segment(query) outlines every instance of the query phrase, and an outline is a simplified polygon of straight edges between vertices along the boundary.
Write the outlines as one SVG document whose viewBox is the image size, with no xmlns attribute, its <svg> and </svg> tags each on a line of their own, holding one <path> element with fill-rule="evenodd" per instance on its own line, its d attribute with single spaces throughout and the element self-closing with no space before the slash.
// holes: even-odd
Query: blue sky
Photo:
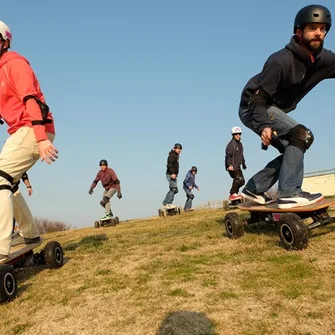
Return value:
<svg viewBox="0 0 335 335">
<path fill-rule="evenodd" d="M 260 71 L 266 58 L 289 42 L 296 12 L 310 2 L 298 0 L 288 2 L 257 0 L 253 1 L 147 0 L 46 1 L 38 0 L 31 2 L 12 0 L 3 5 L 1 19 L 9 25 L 13 34 L 13 49 L 28 58 L 38 77 L 43 91 L 54 115 L 57 133 L 55 143 L 60 152 L 58 161 L 52 166 L 38 162 L 29 173 L 35 194 L 27 200 L 34 215 L 65 221 L 76 227 L 92 226 L 94 221 L 104 213 L 99 204 L 103 190 L 100 183 L 91 197 L 88 190 L 98 170 L 99 159 L 106 158 L 121 180 L 124 198 L 111 200 L 114 212 L 121 220 L 155 215 L 168 189 L 165 177 L 166 156 L 175 142 L 182 142 L 184 149 L 180 158 L 179 186 L 181 190 L 184 176 L 192 165 L 198 166 L 197 183 L 202 190 L 196 194 L 194 205 L 226 198 L 231 185 L 231 180 L 224 168 L 224 149 L 230 138 L 230 127 L 241 124 L 237 114 L 241 91 L 249 78 Z M 329 81 L 322 83 L 305 98 L 291 116 L 312 129 L 316 139 L 305 158 L 305 172 L 334 168 L 335 140 L 334 92 L 335 82 Z M 249 130 L 242 127 L 247 166 L 246 178 L 250 177 L 277 154 L 274 149 L 260 151 L 260 140 Z M 335 50 L 334 27 L 326 38 L 325 48 Z M 176 197 L 176 204 L 184 205 L 185 193 L 180 192 Z M 335 15 L 335 1 L 322 1 L 331 11 Z M 2 126 L 0 130 L 1 144 L 7 138 L 6 127 Z"/>
</svg>

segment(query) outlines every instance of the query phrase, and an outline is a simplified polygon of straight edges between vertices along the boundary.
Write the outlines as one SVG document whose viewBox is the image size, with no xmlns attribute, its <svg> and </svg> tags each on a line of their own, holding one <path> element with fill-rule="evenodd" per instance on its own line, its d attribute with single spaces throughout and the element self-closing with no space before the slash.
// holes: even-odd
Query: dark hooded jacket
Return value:
<svg viewBox="0 0 335 335">
<path fill-rule="evenodd" d="M 231 165 L 233 166 L 235 171 L 241 169 L 241 165 L 245 165 L 245 161 L 243 151 L 243 146 L 241 141 L 237 141 L 233 138 L 228 144 L 226 148 L 225 162 L 226 170 Z"/>
<path fill-rule="evenodd" d="M 312 56 L 306 52 L 296 40 L 293 36 L 291 41 L 281 50 L 272 54 L 267 60 L 261 72 L 250 79 L 242 91 L 240 106 L 241 109 L 250 109 L 250 113 L 253 113 L 253 120 L 256 130 L 260 133 L 264 128 L 271 127 L 271 121 L 267 115 L 267 108 L 272 105 L 276 106 L 283 111 L 287 113 L 295 109 L 300 100 L 320 82 L 325 79 L 331 78 L 335 78 L 335 54 L 329 50 L 323 48 L 317 55 Z M 258 105 L 254 108 L 248 108 L 249 100 L 258 89 L 266 93 L 265 105 Z"/>
<path fill-rule="evenodd" d="M 166 174 L 170 175 L 174 174 L 178 175 L 179 171 L 179 155 L 175 150 L 171 150 L 168 156 L 167 163 L 166 168 L 167 166 Z"/>
</svg>

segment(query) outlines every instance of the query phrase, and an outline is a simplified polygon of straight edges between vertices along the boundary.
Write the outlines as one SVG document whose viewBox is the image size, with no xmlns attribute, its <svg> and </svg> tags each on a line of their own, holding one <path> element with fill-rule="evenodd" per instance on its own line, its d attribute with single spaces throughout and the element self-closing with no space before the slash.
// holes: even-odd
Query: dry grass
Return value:
<svg viewBox="0 0 335 335">
<path fill-rule="evenodd" d="M 220 223 L 224 214 L 222 209 L 190 213 L 165 219 L 161 218 L 123 223 L 116 227 L 97 229 L 93 228 L 54 233 L 45 236 L 45 241 L 55 239 L 62 243 L 67 259 L 66 264 L 58 270 L 32 268 L 19 272 L 20 282 L 19 296 L 11 303 L 1 306 L 0 334 L 104 334 L 155 335 L 169 312 L 185 311 L 201 313 L 213 323 L 216 332 L 207 331 L 200 334 L 232 334 L 236 335 L 287 334 L 298 335 L 335 333 L 335 280 L 335 225 L 313 231 L 309 247 L 301 252 L 288 252 L 281 247 L 277 234 L 268 226 L 258 226 L 248 230 L 245 236 L 238 240 L 231 240 L 223 236 L 224 231 Z M 183 332 L 184 335 L 197 333 Z"/>
</svg>

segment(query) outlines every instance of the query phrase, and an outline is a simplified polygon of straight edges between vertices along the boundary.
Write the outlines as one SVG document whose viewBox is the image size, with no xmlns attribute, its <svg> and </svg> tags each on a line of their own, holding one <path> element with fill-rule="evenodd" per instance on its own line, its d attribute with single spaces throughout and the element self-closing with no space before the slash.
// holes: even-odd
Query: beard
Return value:
<svg viewBox="0 0 335 335">
<path fill-rule="evenodd" d="M 302 40 L 302 42 L 307 49 L 313 53 L 318 53 L 322 50 L 323 46 L 323 40 L 321 39 L 316 38 L 309 40 L 303 37 Z M 320 43 L 315 43 L 318 42 Z"/>
</svg>

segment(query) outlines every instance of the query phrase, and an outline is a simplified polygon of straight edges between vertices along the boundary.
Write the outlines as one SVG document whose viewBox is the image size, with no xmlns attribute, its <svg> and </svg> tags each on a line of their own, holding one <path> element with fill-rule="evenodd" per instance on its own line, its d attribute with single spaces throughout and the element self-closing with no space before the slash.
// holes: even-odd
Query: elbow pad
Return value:
<svg viewBox="0 0 335 335">
<path fill-rule="evenodd" d="M 32 125 L 44 125 L 47 123 L 52 123 L 52 120 L 46 118 L 49 112 L 49 106 L 36 97 L 32 95 L 27 95 L 23 100 L 24 103 L 31 99 L 35 100 L 39 107 L 41 111 L 42 120 L 34 120 L 32 121 Z"/>
</svg>

